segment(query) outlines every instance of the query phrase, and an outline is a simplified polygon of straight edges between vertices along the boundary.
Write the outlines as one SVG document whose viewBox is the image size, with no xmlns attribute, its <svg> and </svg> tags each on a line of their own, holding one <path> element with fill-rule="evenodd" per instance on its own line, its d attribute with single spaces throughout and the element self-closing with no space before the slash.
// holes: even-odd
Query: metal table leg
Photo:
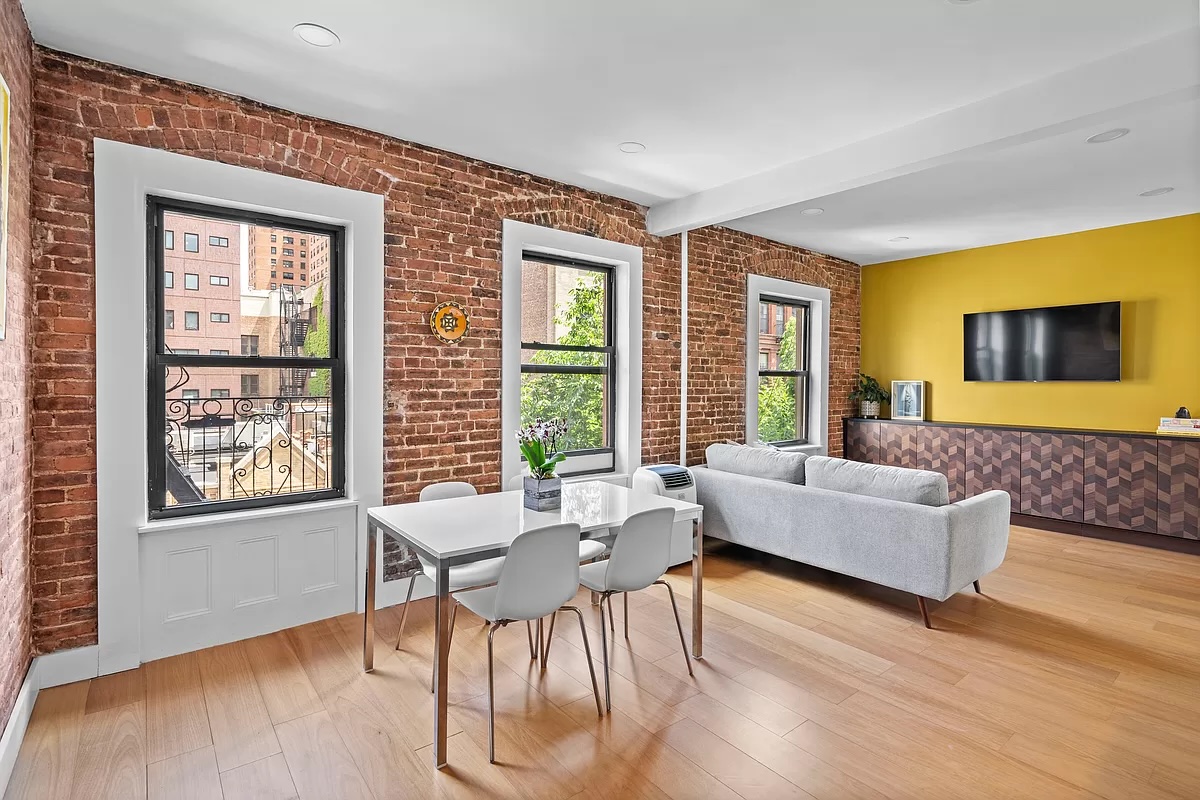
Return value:
<svg viewBox="0 0 1200 800">
<path fill-rule="evenodd" d="M 438 563 L 435 584 L 435 608 L 436 630 L 434 700 L 435 709 L 433 749 L 435 769 L 447 766 L 448 683 L 449 631 L 450 620 L 449 567 L 443 563 Z"/>
<path fill-rule="evenodd" d="M 697 517 L 694 523 L 692 570 L 693 576 L 692 607 L 692 623 L 693 631 L 692 652 L 694 657 L 698 659 L 703 658 L 703 604 L 702 600 L 703 584 L 703 526 L 702 515 Z"/>
<path fill-rule="evenodd" d="M 368 520 L 368 535 L 366 559 L 365 599 L 364 608 L 363 669 L 368 673 L 373 671 L 374 653 L 375 609 L 377 570 L 376 566 L 377 552 L 377 529 L 374 523 Z"/>
</svg>

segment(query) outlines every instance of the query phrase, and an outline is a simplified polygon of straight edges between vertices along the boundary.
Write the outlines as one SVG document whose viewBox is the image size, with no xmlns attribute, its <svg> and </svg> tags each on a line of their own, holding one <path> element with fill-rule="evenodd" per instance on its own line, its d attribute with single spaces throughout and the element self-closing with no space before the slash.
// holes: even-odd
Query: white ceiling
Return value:
<svg viewBox="0 0 1200 800">
<path fill-rule="evenodd" d="M 1133 50 L 1197 28 L 1197 0 L 981 0 L 964 6 L 936 0 L 341 0 L 23 0 L 35 39 L 47 46 L 231 92 L 296 111 L 363 127 L 653 205 L 661 232 L 715 221 L 867 262 L 895 257 L 894 245 L 878 245 L 903 227 L 915 254 L 1145 218 L 1147 203 L 1119 207 L 1099 190 L 1141 188 L 1190 181 L 1190 187 L 1151 202 L 1166 216 L 1198 209 L 1194 152 L 1181 137 L 1200 140 L 1195 109 L 1174 108 L 1187 97 L 1158 98 L 1151 112 L 1171 115 L 1180 137 L 1151 145 L 1144 126 L 1158 124 L 1151 114 L 1129 138 L 1103 147 L 1111 159 L 1104 168 L 1074 149 L 1059 120 L 1036 120 L 1039 142 L 1004 130 L 1004 147 L 978 148 L 1001 137 L 1000 129 L 934 153 L 902 153 L 897 135 L 937 119 L 945 130 L 959 108 L 986 117 L 997 96 L 1054 81 L 1056 75 Z M 870 174 L 851 175 L 856 158 L 826 160 L 850 144 L 877 142 L 897 155 Z M 327 25 L 341 35 L 341 45 L 323 51 L 297 41 L 290 28 L 303 20 Z M 1156 77 L 1147 67 L 1142 84 L 1107 107 L 1108 117 L 1131 116 L 1129 105 L 1153 99 Z M 1103 99 L 1090 98 L 1091 106 L 1071 109 L 1070 121 L 1105 123 Z M 797 166 L 819 164 L 822 179 L 778 189 Z M 818 198 L 828 212 L 800 220 L 784 207 Z M 627 156 L 616 149 L 626 139 L 644 142 L 647 152 Z M 1197 74 L 1169 87 L 1179 93 L 1200 82 Z M 747 200 L 739 181 L 759 186 L 757 199 Z M 1159 72 L 1178 71 L 1178 58 Z"/>
</svg>

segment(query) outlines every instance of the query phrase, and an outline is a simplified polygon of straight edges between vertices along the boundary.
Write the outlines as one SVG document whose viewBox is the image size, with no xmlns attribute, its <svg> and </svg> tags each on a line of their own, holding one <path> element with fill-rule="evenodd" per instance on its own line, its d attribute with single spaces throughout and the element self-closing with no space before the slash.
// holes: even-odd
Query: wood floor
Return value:
<svg viewBox="0 0 1200 800">
<path fill-rule="evenodd" d="M 486 760 L 486 629 L 465 610 L 458 617 L 451 667 L 450 768 L 432 770 L 429 677 L 432 644 L 429 600 L 414 604 L 405 651 L 391 650 L 400 615 L 395 608 L 380 613 L 376 673 L 360 673 L 360 618 L 352 615 L 145 665 L 137 670 L 41 692 L 6 797 L 40 798 L 305 798 L 691 798 L 915 800 L 1106 798 L 1110 800 L 1191 800 L 1200 794 L 1200 558 L 1016 528 L 1003 569 L 983 581 L 984 596 L 963 592 L 932 611 L 936 630 L 924 630 L 911 597 L 738 549 L 717 550 L 706 558 L 706 657 L 690 680 L 662 587 L 630 597 L 630 636 L 613 645 L 613 714 L 597 718 L 577 625 L 561 618 L 546 673 L 530 663 L 523 626 L 497 633 L 497 766 Z M 599 648 L 596 613 L 581 595 L 596 652 Z M 691 581 L 683 570 L 671 577 L 676 592 L 688 596 Z"/>
</svg>

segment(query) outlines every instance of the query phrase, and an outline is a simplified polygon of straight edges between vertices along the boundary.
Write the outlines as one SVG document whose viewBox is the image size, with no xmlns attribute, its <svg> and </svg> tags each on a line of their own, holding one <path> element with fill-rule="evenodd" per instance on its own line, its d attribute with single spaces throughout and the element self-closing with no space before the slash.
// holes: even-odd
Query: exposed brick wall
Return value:
<svg viewBox="0 0 1200 800">
<path fill-rule="evenodd" d="M 30 340 L 31 259 L 30 186 L 32 142 L 32 41 L 18 0 L 0 0 L 0 71 L 11 92 L 9 187 L 6 243 L 7 257 L 5 338 L 0 343 L 0 730 L 7 722 L 30 662 L 30 595 L 29 572 L 32 493 L 31 477 Z"/>
<path fill-rule="evenodd" d="M 852 404 L 847 400 L 859 363 L 860 267 L 840 259 L 763 240 L 754 236 L 723 228 L 706 228 L 689 233 L 689 295 L 688 464 L 704 463 L 704 449 L 714 441 L 745 440 L 745 374 L 746 276 L 752 274 L 796 281 L 830 289 L 830 381 L 828 419 L 829 454 L 842 455 L 842 418 L 850 414 Z"/>
<path fill-rule="evenodd" d="M 38 123 L 34 196 L 39 310 L 35 356 L 36 388 L 43 399 L 35 414 L 35 488 L 44 494 L 34 516 L 34 558 L 59 561 L 38 579 L 34 642 L 40 652 L 95 641 L 95 506 L 93 276 L 91 142 L 96 136 L 385 195 L 385 499 L 414 499 L 421 485 L 453 476 L 492 491 L 500 485 L 500 220 L 509 218 L 642 246 L 644 260 L 643 453 L 646 460 L 674 460 L 678 457 L 680 329 L 679 298 L 679 237 L 659 238 L 645 233 L 644 209 L 634 204 L 500 167 L 151 76 L 40 49 L 37 68 Z M 692 261 L 716 272 L 693 315 L 713 298 L 722 305 L 708 313 L 741 341 L 741 328 L 730 322 L 745 299 L 728 300 L 718 286 L 738 287 L 755 253 L 772 253 L 771 268 L 802 274 L 805 252 L 735 232 L 715 229 L 692 236 Z M 710 388 L 719 398 L 696 397 L 707 415 L 696 435 L 739 436 L 741 372 Z M 437 300 L 463 301 L 473 315 L 470 340 L 457 347 L 439 345 L 428 332 L 427 315 Z M 838 296 L 857 307 L 858 268 L 821 257 L 830 278 L 854 283 Z M 857 357 L 858 327 L 845 352 Z"/>
</svg>

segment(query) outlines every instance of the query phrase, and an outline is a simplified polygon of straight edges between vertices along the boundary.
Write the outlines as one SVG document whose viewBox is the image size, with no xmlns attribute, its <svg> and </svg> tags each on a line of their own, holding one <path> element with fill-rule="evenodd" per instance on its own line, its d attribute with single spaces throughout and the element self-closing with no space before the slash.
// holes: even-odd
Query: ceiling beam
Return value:
<svg viewBox="0 0 1200 800">
<path fill-rule="evenodd" d="M 1079 129 L 1090 129 L 1138 110 L 1200 98 L 1200 49 L 1196 45 L 1197 32 L 1189 29 L 1119 53 L 834 150 L 651 207 L 647 215 L 647 230 L 659 236 L 721 223 L 940 166 L 959 160 Z"/>
</svg>

